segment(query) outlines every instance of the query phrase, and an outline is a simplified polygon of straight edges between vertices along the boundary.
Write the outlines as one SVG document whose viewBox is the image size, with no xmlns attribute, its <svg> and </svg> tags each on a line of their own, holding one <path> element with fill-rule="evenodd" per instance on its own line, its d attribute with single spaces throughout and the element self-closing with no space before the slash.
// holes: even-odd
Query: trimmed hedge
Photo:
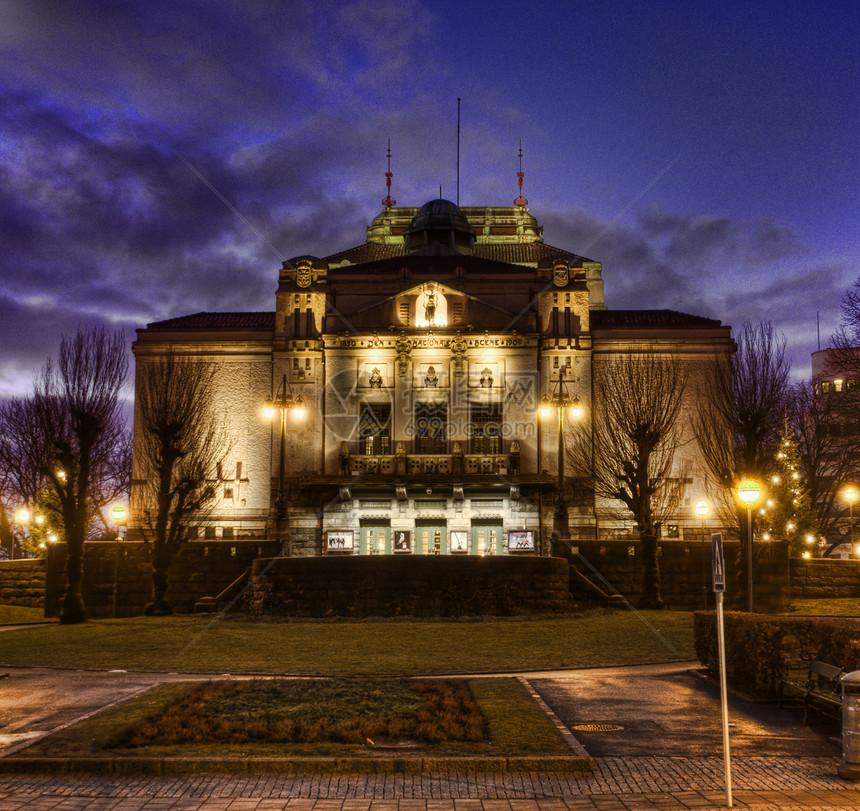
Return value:
<svg viewBox="0 0 860 811">
<path fill-rule="evenodd" d="M 789 678 L 789 670 L 799 662 L 816 658 L 849 671 L 860 670 L 860 620 L 831 617 L 791 617 L 727 611 L 724 615 L 726 647 L 726 677 L 729 685 L 757 698 L 778 699 L 781 683 Z M 699 611 L 694 613 L 694 639 L 696 654 L 711 676 L 718 676 L 718 654 L 716 612 Z"/>
</svg>

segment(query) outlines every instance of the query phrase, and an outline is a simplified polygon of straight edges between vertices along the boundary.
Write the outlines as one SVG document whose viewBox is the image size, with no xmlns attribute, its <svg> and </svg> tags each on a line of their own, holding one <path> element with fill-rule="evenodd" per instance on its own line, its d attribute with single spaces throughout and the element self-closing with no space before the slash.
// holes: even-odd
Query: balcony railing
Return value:
<svg viewBox="0 0 860 811">
<path fill-rule="evenodd" d="M 341 457 L 341 474 L 354 476 L 361 474 L 366 475 L 395 476 L 487 474 L 517 475 L 520 461 L 517 454 L 425 454 L 417 453 L 394 455 L 351 455 L 347 457 Z"/>
</svg>

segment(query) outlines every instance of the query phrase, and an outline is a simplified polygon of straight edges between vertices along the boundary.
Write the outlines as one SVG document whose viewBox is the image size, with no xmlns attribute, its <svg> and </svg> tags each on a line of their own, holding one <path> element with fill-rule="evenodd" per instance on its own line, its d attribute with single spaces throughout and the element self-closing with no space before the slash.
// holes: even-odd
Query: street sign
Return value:
<svg viewBox="0 0 860 811">
<path fill-rule="evenodd" d="M 725 591 L 725 570 L 723 550 L 723 539 L 721 533 L 711 534 L 713 590 L 716 593 Z"/>
</svg>

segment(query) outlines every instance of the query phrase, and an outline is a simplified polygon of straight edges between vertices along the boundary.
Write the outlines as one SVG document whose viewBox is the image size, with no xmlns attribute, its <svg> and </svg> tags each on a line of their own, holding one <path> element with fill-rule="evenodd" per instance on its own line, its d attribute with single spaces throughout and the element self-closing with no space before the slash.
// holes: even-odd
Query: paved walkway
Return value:
<svg viewBox="0 0 860 811">
<path fill-rule="evenodd" d="M 623 727 L 617 739 L 577 735 L 594 757 L 594 773 L 456 771 L 385 774 L 221 775 L 166 776 L 67 774 L 0 774 L 0 811 L 35 811 L 85 809 L 125 811 L 271 811 L 541 811 L 641 809 L 715 809 L 724 807 L 723 759 L 713 728 L 717 711 L 713 691 L 678 665 L 536 674 L 528 678 L 567 725 L 609 721 Z M 841 756 L 826 732 L 797 727 L 797 719 L 782 709 L 776 716 L 736 699 L 731 712 L 739 751 L 732 759 L 734 806 L 739 808 L 778 809 L 860 809 L 860 787 L 837 777 Z M 177 678 L 177 674 L 83 674 L 18 670 L 0 684 L 0 706 L 13 727 L 5 752 L 17 749 L 28 732 L 50 729 L 111 698 L 136 692 L 152 681 Z M 49 702 L 53 688 L 58 702 Z"/>
<path fill-rule="evenodd" d="M 242 776 L 136 777 L 18 775 L 0 777 L 0 811 L 35 811 L 85 809 L 120 811 L 273 811 L 280 808 L 301 811 L 563 811 L 570 809 L 613 811 L 617 809 L 715 809 L 724 807 L 721 758 L 657 758 L 597 758 L 593 775 L 575 776 L 558 773 L 446 773 L 363 775 Z M 778 809 L 860 809 L 860 792 L 836 776 L 837 759 L 792 759 L 740 758 L 734 761 L 734 805 L 739 808 Z"/>
</svg>

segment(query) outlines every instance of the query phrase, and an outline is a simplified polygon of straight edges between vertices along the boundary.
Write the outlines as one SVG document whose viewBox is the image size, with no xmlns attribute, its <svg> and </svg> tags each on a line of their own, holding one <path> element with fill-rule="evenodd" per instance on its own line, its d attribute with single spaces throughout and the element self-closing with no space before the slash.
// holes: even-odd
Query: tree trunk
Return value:
<svg viewBox="0 0 860 811">
<path fill-rule="evenodd" d="M 83 569 L 83 538 L 78 539 L 70 537 L 67 540 L 66 581 L 66 588 L 62 603 L 60 618 L 60 624 L 76 624 L 86 621 L 86 611 L 82 591 Z"/>
<path fill-rule="evenodd" d="M 656 532 L 642 530 L 640 534 L 640 540 L 642 551 L 643 576 L 642 581 L 642 592 L 638 608 L 645 609 L 661 609 L 664 604 L 661 597 L 660 588 L 660 574 L 657 553 L 658 538 Z"/>
<path fill-rule="evenodd" d="M 173 614 L 173 609 L 166 598 L 168 583 L 168 574 L 172 558 L 170 553 L 162 550 L 158 551 L 152 550 L 152 590 L 153 600 L 145 606 L 144 613 L 149 616 L 165 616 Z"/>
</svg>

